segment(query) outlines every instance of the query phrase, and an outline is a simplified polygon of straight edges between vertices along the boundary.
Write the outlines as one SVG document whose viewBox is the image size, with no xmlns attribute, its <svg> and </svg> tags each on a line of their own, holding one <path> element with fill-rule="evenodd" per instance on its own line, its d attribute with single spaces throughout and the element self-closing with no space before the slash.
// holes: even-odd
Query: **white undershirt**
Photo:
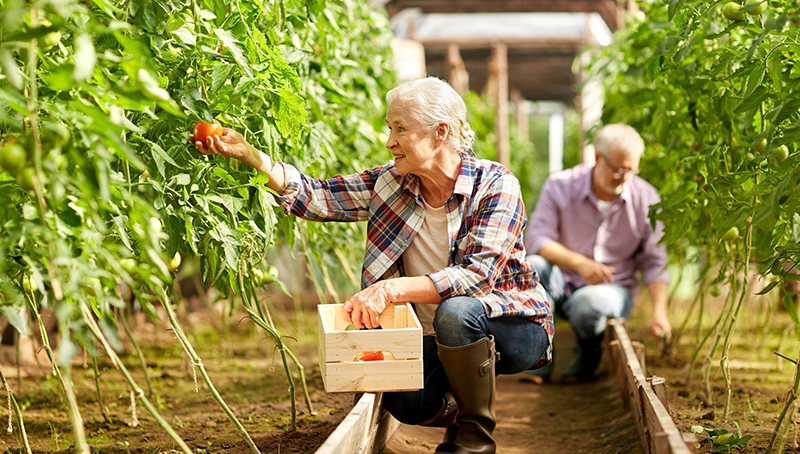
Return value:
<svg viewBox="0 0 800 454">
<path fill-rule="evenodd" d="M 403 254 L 403 260 L 406 276 L 413 277 L 426 275 L 432 272 L 442 270 L 447 266 L 449 246 L 449 242 L 446 213 L 444 207 L 433 208 L 423 199 L 425 214 L 425 218 L 419 232 Z M 434 335 L 433 320 L 437 304 L 418 304 L 413 305 L 423 328 L 423 335 Z"/>
<path fill-rule="evenodd" d="M 601 216 L 605 217 L 615 202 L 611 201 L 598 200 L 598 208 L 601 214 Z"/>
</svg>

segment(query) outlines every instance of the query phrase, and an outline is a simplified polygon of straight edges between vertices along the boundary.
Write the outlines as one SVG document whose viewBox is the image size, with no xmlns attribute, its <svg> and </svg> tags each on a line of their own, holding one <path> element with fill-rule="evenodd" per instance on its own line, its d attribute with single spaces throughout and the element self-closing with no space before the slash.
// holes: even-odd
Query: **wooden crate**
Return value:
<svg viewBox="0 0 800 454">
<path fill-rule="evenodd" d="M 319 346 L 319 362 L 325 388 L 330 393 L 349 392 L 409 391 L 421 389 L 423 385 L 422 340 L 422 327 L 410 303 L 390 305 L 380 316 L 378 321 L 383 329 L 365 330 L 345 330 L 347 324 L 341 316 L 341 304 L 318 304 Z M 361 351 L 381 351 L 390 353 L 393 358 L 380 361 L 353 361 L 354 357 Z"/>
</svg>

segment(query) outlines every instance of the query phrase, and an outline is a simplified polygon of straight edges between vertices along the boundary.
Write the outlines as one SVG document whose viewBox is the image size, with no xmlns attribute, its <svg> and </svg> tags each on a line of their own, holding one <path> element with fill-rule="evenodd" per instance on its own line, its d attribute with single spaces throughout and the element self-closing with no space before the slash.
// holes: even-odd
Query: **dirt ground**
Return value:
<svg viewBox="0 0 800 454">
<path fill-rule="evenodd" d="M 235 414 L 262 453 L 310 453 L 317 449 L 353 406 L 353 394 L 329 394 L 324 391 L 316 362 L 316 314 L 310 310 L 298 316 L 273 312 L 279 332 L 286 336 L 284 341 L 297 355 L 304 366 L 314 413 L 310 413 L 303 396 L 299 375 L 295 372 L 297 412 L 297 431 L 291 431 L 291 411 L 288 380 L 273 341 L 240 315 L 226 318 L 218 310 L 194 313 L 182 319 L 182 325 L 219 393 Z M 195 453 L 248 453 L 252 452 L 211 394 L 199 370 L 194 373 L 174 334 L 163 323 L 155 324 L 140 318 L 133 331 L 144 352 L 154 393 L 148 398 L 172 427 Z M 100 390 L 109 420 L 105 420 L 100 410 L 90 356 L 83 365 L 81 354 L 72 365 L 73 379 L 87 438 L 92 453 L 167 453 L 180 452 L 174 442 L 140 403 L 136 407 L 138 424 L 134 424 L 129 388 L 123 378 L 106 358 L 98 358 Z M 25 429 L 33 453 L 74 453 L 72 432 L 60 384 L 52 375 L 45 355 L 40 351 L 38 367 L 31 353 L 26 354 L 27 364 L 18 371 L 14 365 L 0 362 L 0 366 L 23 410 Z M 126 354 L 120 355 L 139 386 L 147 392 L 146 382 L 134 350 L 129 342 L 124 342 Z M 16 426 L 14 434 L 0 434 L 0 453 L 25 453 L 19 431 Z M 2 346 L 0 358 L 14 357 L 14 347 Z M 5 427 L 8 409 L 3 408 L 0 420 Z"/>
<path fill-rule="evenodd" d="M 227 317 L 218 310 L 183 314 L 182 324 L 220 394 L 238 417 L 262 453 L 314 453 L 353 406 L 353 394 L 326 394 L 323 389 L 316 358 L 316 308 L 312 305 L 301 310 L 273 310 L 276 327 L 304 365 L 314 413 L 308 411 L 296 372 L 298 421 L 296 431 L 291 431 L 289 386 L 273 342 L 239 315 Z M 661 344 L 647 335 L 648 306 L 639 304 L 629 324 L 631 339 L 645 342 L 647 354 L 646 374 L 666 377 L 671 414 L 682 433 L 695 426 L 754 436 L 741 450 L 731 452 L 764 453 L 793 379 L 793 364 L 776 358 L 773 350 L 795 357 L 800 345 L 787 314 L 762 301 L 754 301 L 746 307 L 731 350 L 733 391 L 728 421 L 723 420 L 724 383 L 715 363 L 711 370 L 712 400 L 705 395 L 700 361 L 691 382 L 686 381 L 687 361 L 698 341 L 690 321 L 680 344 L 673 347 L 672 357 L 662 355 Z M 573 336 L 565 322 L 558 321 L 556 339 L 556 372 L 552 383 L 535 385 L 507 375 L 498 378 L 497 403 L 498 425 L 495 432 L 499 454 L 548 453 L 643 453 L 630 412 L 624 410 L 615 382 L 609 375 L 587 385 L 563 385 L 558 379 L 571 354 Z M 199 392 L 195 392 L 194 375 L 180 345 L 165 325 L 140 320 L 133 330 L 143 348 L 153 389 L 150 400 L 195 453 L 246 453 L 251 452 L 196 372 Z M 128 386 L 108 360 L 98 358 L 100 390 L 110 422 L 101 415 L 90 357 L 79 356 L 71 368 L 91 453 L 177 453 L 175 444 L 139 403 L 136 408 L 139 423 L 134 427 Z M 28 365 L 18 370 L 6 360 L 15 354 L 13 347 L 0 346 L 0 366 L 23 410 L 26 431 L 33 453 L 74 453 L 71 428 L 60 384 L 55 380 L 41 351 L 39 367 L 29 354 Z M 384 454 L 430 454 L 441 439 L 443 429 L 401 426 L 384 449 Z M 141 388 L 146 389 L 145 379 L 131 345 L 123 339 L 123 361 Z M 23 446 L 17 427 L 13 433 L 0 434 L 0 452 L 23 453 Z M 676 330 L 687 307 L 675 303 L 672 316 Z M 785 452 L 798 453 L 796 431 L 790 431 Z M 702 438 L 698 452 L 711 453 L 720 446 Z M 711 306 L 704 318 L 704 324 L 712 324 L 718 313 Z M 2 409 L 0 421 L 7 425 L 8 410 Z"/>
<path fill-rule="evenodd" d="M 600 454 L 604 453 L 637 454 L 643 451 L 631 413 L 625 410 L 614 377 L 607 374 L 595 382 L 576 385 L 560 384 L 560 376 L 570 359 L 574 339 L 567 324 L 559 322 L 555 342 L 555 370 L 552 382 L 539 385 L 520 381 L 517 376 L 499 376 L 497 382 L 496 406 L 497 426 L 493 435 L 498 445 L 497 454 L 555 454 L 559 453 L 582 454 Z M 402 425 L 389 441 L 384 453 L 405 454 L 430 454 L 441 441 L 445 429 Z"/>
</svg>

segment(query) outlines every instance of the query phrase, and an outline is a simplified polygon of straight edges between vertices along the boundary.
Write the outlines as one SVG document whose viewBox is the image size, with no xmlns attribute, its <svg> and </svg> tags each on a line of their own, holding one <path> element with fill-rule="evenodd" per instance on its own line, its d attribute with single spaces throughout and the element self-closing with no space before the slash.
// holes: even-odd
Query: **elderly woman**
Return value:
<svg viewBox="0 0 800 454">
<path fill-rule="evenodd" d="M 269 175 L 269 187 L 280 194 L 279 201 L 296 216 L 313 221 L 369 222 L 361 290 L 343 304 L 344 319 L 359 328 L 375 328 L 380 325 L 379 316 L 389 304 L 412 302 L 423 325 L 424 388 L 420 391 L 385 393 L 383 404 L 402 423 L 448 427 L 436 453 L 495 453 L 496 447 L 492 434 L 496 421 L 494 410 L 495 374 L 513 374 L 551 362 L 551 342 L 554 329 L 551 309 L 536 273 L 525 260 L 523 241 L 526 216 L 518 181 L 505 167 L 490 161 L 476 159 L 471 149 L 474 133 L 466 121 L 466 107 L 460 96 L 445 82 L 435 78 L 424 78 L 401 85 L 387 93 L 389 138 L 386 144 L 394 160 L 357 174 L 323 180 L 307 177 L 285 162 L 272 165 L 268 156 L 252 147 L 237 132 L 224 128 L 223 134 L 195 144 L 201 153 L 234 157 Z"/>
</svg>

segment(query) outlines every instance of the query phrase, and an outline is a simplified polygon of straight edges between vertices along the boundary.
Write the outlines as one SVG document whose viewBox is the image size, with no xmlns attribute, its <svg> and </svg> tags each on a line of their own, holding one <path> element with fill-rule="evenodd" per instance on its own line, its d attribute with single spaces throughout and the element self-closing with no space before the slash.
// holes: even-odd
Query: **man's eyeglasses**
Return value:
<svg viewBox="0 0 800 454">
<path fill-rule="evenodd" d="M 621 168 L 614 167 L 610 162 L 606 156 L 600 154 L 600 157 L 604 160 L 606 164 L 612 171 L 612 176 L 615 180 L 619 180 L 624 178 L 628 174 L 637 175 L 641 172 L 639 168 L 631 169 Z"/>
</svg>

